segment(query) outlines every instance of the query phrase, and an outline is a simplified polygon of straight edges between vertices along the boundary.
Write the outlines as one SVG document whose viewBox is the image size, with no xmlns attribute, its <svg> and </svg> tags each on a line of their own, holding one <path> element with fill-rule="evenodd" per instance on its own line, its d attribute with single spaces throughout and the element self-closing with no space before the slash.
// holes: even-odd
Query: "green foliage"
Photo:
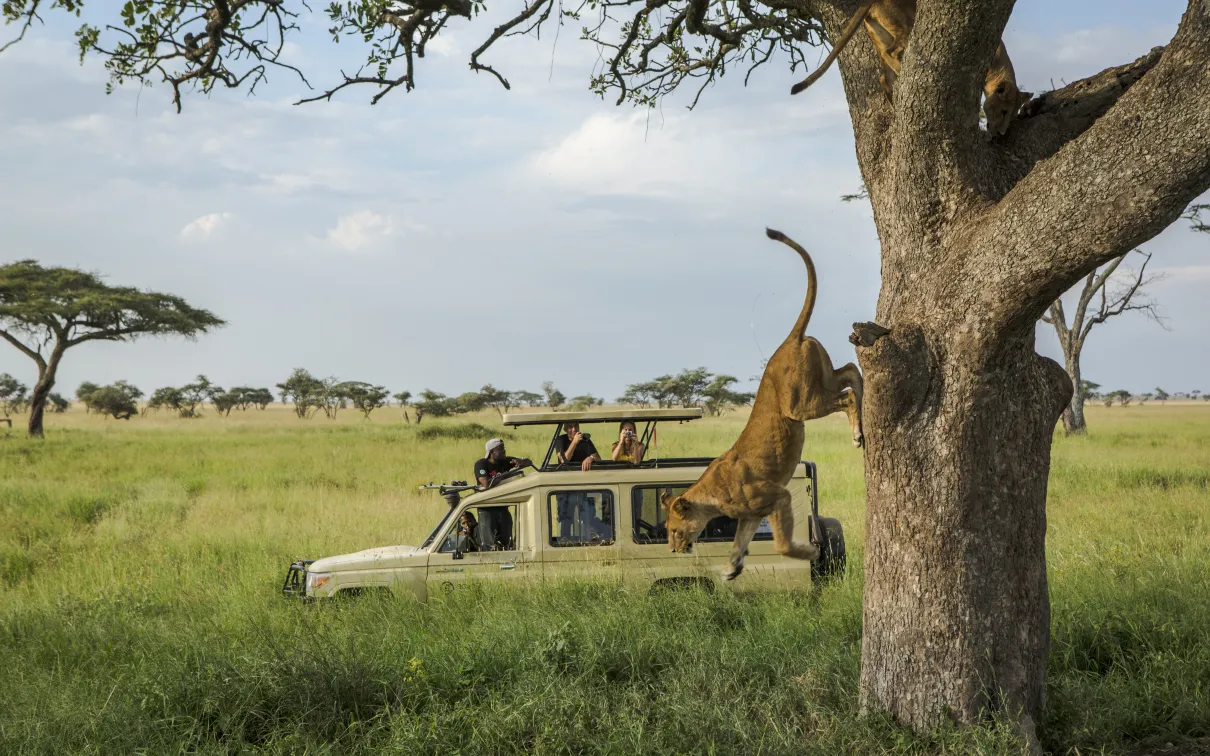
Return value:
<svg viewBox="0 0 1210 756">
<path fill-rule="evenodd" d="M 661 375 L 649 381 L 628 385 L 624 394 L 617 399 L 619 403 L 647 407 L 654 403 L 663 408 L 679 405 L 683 407 L 705 407 L 708 413 L 714 415 L 720 414 L 730 406 L 748 404 L 755 395 L 731 391 L 730 387 L 738 382 L 737 378 L 723 375 L 715 376 L 703 367 L 694 369 L 686 369 L 675 375 Z"/>
<path fill-rule="evenodd" d="M 239 407 L 241 403 L 242 395 L 238 391 L 234 390 L 211 393 L 211 401 L 218 413 L 225 417 L 229 415 L 232 409 Z"/>
<path fill-rule="evenodd" d="M 0 377 L 0 412 L 6 417 L 21 410 L 27 401 L 28 397 L 28 387 L 9 374 L 4 372 Z"/>
<path fill-rule="evenodd" d="M 258 388 L 242 386 L 231 389 L 229 393 L 233 394 L 238 398 L 236 406 L 243 412 L 253 406 L 262 411 L 275 400 L 269 388 Z"/>
<path fill-rule="evenodd" d="M 398 402 L 401 407 L 409 406 L 412 398 L 411 392 L 403 391 L 393 395 L 393 398 Z"/>
<path fill-rule="evenodd" d="M 370 416 L 371 412 L 386 405 L 390 393 L 385 387 L 377 386 L 362 382 L 347 382 L 341 385 L 345 394 L 356 409 L 360 410 L 367 420 Z"/>
<path fill-rule="evenodd" d="M 146 409 L 150 410 L 169 409 L 177 412 L 180 418 L 196 418 L 202 415 L 201 408 L 206 401 L 215 401 L 216 397 L 222 397 L 225 393 L 222 388 L 215 385 L 204 375 L 198 375 L 193 382 L 180 388 L 166 387 L 158 389 L 152 394 Z"/>
<path fill-rule="evenodd" d="M 51 411 L 57 413 L 65 412 L 70 407 L 70 402 L 63 396 L 55 392 L 51 392 L 47 398 Z"/>
<path fill-rule="evenodd" d="M 504 413 L 516 406 L 515 392 L 511 392 L 497 389 L 490 382 L 480 389 L 477 402 L 483 407 L 494 409 L 502 417 Z"/>
<path fill-rule="evenodd" d="M 567 402 L 569 409 L 576 411 L 582 411 L 595 406 L 599 406 L 604 404 L 604 400 L 589 394 L 572 397 Z"/>
<path fill-rule="evenodd" d="M 91 411 L 100 414 L 108 415 L 116 419 L 128 419 L 139 413 L 136 401 L 144 395 L 140 389 L 123 380 L 107 386 L 93 387 L 91 391 L 80 395 L 86 385 L 90 386 L 94 384 L 82 384 L 77 394 Z"/>
<path fill-rule="evenodd" d="M 289 377 L 281 383 L 275 384 L 282 396 L 283 402 L 293 402 L 295 414 L 300 418 L 308 418 L 319 408 L 322 394 L 325 388 L 323 382 L 313 376 L 306 370 L 302 368 L 295 368 Z"/>
<path fill-rule="evenodd" d="M 99 388 L 97 384 L 85 381 L 80 384 L 76 391 L 75 395 L 76 399 L 80 401 L 84 404 L 86 413 L 91 411 L 92 408 L 87 397 Z"/>
<path fill-rule="evenodd" d="M 545 398 L 546 406 L 556 410 L 562 406 L 566 401 L 565 395 L 555 387 L 552 381 L 547 381 L 542 384 L 542 388 Z"/>
<path fill-rule="evenodd" d="M 1157 387 L 1154 392 L 1154 397 L 1157 401 L 1164 402 L 1170 398 L 1170 395 L 1161 388 Z"/>
<path fill-rule="evenodd" d="M 226 324 L 207 310 L 192 307 L 181 298 L 172 295 L 104 284 L 96 275 L 70 268 L 44 268 L 32 259 L 0 266 L 0 326 L 4 333 L 28 338 L 28 350 L 38 351 L 29 344 L 54 343 L 59 330 L 65 335 L 59 341 L 66 347 L 92 340 L 125 341 L 143 335 L 177 335 L 192 337 Z"/>
<path fill-rule="evenodd" d="M 488 427 L 478 423 L 460 423 L 452 424 L 429 425 L 417 431 L 416 436 L 419 440 L 432 441 L 440 439 L 461 440 L 472 440 L 480 442 L 479 452 L 482 453 L 482 442 L 490 438 L 497 437 L 507 441 L 513 438 L 513 434 Z"/>
<path fill-rule="evenodd" d="M 435 417 L 450 416 L 458 411 L 457 400 L 452 399 L 441 393 L 426 389 L 421 392 L 419 401 L 415 401 L 411 404 L 425 414 Z"/>
<path fill-rule="evenodd" d="M 529 407 L 541 406 L 544 401 L 544 395 L 529 391 L 517 391 L 513 393 L 513 401 L 515 406 L 519 406 L 523 405 Z"/>
<path fill-rule="evenodd" d="M 736 377 L 725 375 L 718 375 L 713 377 L 711 381 L 703 391 L 704 401 L 704 407 L 707 413 L 713 416 L 718 416 L 733 406 L 740 406 L 750 404 L 755 397 L 754 393 L 732 391 L 730 387 L 739 381 Z"/>
</svg>

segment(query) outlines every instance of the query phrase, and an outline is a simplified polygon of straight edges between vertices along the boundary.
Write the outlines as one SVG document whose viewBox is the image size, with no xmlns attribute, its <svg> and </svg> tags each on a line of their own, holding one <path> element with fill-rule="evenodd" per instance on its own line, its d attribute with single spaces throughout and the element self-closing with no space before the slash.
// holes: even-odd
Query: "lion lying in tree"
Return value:
<svg viewBox="0 0 1210 756">
<path fill-rule="evenodd" d="M 916 0 L 866 0 L 857 10 L 824 62 L 809 76 L 791 88 L 791 94 L 798 94 L 820 78 L 848 43 L 858 28 L 863 24 L 881 59 L 882 67 L 880 82 L 888 100 L 893 100 L 893 86 L 901 70 L 902 59 L 916 17 Z M 987 133 L 992 136 L 1005 134 L 1020 108 L 1031 99 L 1032 93 L 1019 91 L 1012 63 L 1002 41 L 998 47 L 986 76 L 984 86 L 985 101 L 984 110 L 987 120 Z"/>
<path fill-rule="evenodd" d="M 778 231 L 766 229 L 769 238 L 783 242 L 798 252 L 807 266 L 808 286 L 805 301 L 794 328 L 768 361 L 757 392 L 749 420 L 733 446 L 710 464 L 699 480 L 678 497 L 663 496 L 670 549 L 687 553 L 710 520 L 722 514 L 738 520 L 730 571 L 724 576 L 730 581 L 742 573 L 747 547 L 762 519 L 768 517 L 778 553 L 795 558 L 816 560 L 819 553 L 814 545 L 794 542 L 791 494 L 786 487 L 800 461 L 804 438 L 804 422 L 844 410 L 849 418 L 854 446 L 864 444 L 860 415 L 863 379 L 852 362 L 836 370 L 820 342 L 804 335 L 816 298 L 816 275 L 810 256 L 802 247 Z"/>
</svg>

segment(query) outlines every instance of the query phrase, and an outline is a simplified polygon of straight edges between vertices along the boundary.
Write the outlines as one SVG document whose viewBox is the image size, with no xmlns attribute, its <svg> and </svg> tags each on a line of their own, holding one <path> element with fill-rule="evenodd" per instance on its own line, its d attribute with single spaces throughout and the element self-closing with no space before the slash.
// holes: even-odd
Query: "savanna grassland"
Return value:
<svg viewBox="0 0 1210 756">
<path fill-rule="evenodd" d="M 848 577 L 817 592 L 744 599 L 695 591 L 655 596 L 621 590 L 607 579 L 535 589 L 471 590 L 425 606 L 404 598 L 373 598 L 306 606 L 282 598 L 279 587 L 289 560 L 422 540 L 447 507 L 438 495 L 415 489 L 421 483 L 467 478 L 487 433 L 504 436 L 513 455 L 541 457 L 548 439 L 542 430 L 504 431 L 494 413 L 406 426 L 397 409 L 300 421 L 283 407 L 189 420 L 154 415 L 123 422 L 86 415 L 79 409 L 47 417 L 47 439 L 0 438 L 0 753 L 709 753 L 1015 753 L 1021 750 L 1008 729 L 991 720 L 985 728 L 912 735 L 878 718 L 858 717 L 864 486 L 860 452 L 850 447 L 841 417 L 808 423 L 805 456 L 820 466 L 821 509 L 844 523 L 850 556 Z M 1090 409 L 1088 438 L 1055 437 L 1047 537 L 1053 630 L 1043 747 L 1056 754 L 1142 753 L 1210 736 L 1210 403 Z M 737 413 L 660 430 L 661 454 L 718 454 L 737 436 L 745 417 Z"/>
</svg>

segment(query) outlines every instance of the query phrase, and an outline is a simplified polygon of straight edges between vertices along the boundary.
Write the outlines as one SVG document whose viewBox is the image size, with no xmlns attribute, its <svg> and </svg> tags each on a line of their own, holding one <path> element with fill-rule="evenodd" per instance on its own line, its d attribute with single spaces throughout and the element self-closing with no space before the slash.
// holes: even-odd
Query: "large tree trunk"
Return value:
<svg viewBox="0 0 1210 756">
<path fill-rule="evenodd" d="M 40 438 L 44 436 L 43 427 L 43 421 L 45 405 L 48 397 L 55 384 L 57 369 L 66 348 L 60 338 L 55 345 L 45 365 L 39 364 L 39 376 L 31 394 L 30 405 L 30 415 L 28 423 L 28 436 Z"/>
<path fill-rule="evenodd" d="M 1047 483 L 1054 426 L 1073 396 L 1073 386 L 1062 366 L 1034 352 L 1035 322 L 1080 278 L 1164 230 L 1210 183 L 1210 6 L 1193 0 L 1170 46 L 1033 100 L 1005 136 L 991 139 L 977 128 L 980 88 L 1013 5 L 1011 0 L 921 2 L 890 105 L 880 90 L 878 55 L 861 33 L 838 56 L 863 173 L 882 247 L 881 287 L 874 325 L 856 325 L 853 339 L 865 378 L 863 409 L 867 511 L 861 688 L 861 705 L 922 730 L 947 720 L 973 724 L 989 713 L 1004 712 L 1031 738 L 1041 718 L 1049 638 L 1045 545 Z M 836 40 L 856 2 L 824 0 L 818 13 Z"/>
<path fill-rule="evenodd" d="M 1032 328 L 984 359 L 967 352 L 949 336 L 956 330 L 938 322 L 929 328 L 901 328 L 859 351 L 866 389 L 863 417 L 866 434 L 867 532 L 861 686 L 862 709 L 884 710 L 916 728 L 930 728 L 949 718 L 964 723 L 977 722 L 984 710 L 1005 711 L 1031 733 L 1040 716 L 1049 644 L 1049 608 L 1045 563 L 1046 498 L 1051 438 L 1056 420 L 1071 395 L 1067 376 L 1058 364 L 1034 353 Z"/>
</svg>

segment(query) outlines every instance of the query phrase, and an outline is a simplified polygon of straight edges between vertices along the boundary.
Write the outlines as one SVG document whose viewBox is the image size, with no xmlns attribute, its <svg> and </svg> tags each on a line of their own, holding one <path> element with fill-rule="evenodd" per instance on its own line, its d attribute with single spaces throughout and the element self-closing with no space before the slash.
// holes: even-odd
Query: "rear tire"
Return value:
<svg viewBox="0 0 1210 756">
<path fill-rule="evenodd" d="M 812 532 L 812 542 L 818 542 L 820 551 L 819 559 L 812 563 L 811 572 L 814 581 L 825 581 L 830 579 L 843 577 L 846 567 L 846 551 L 842 524 L 835 518 L 818 517 L 812 520 L 812 528 L 817 521 L 821 531 L 817 536 Z"/>
</svg>

